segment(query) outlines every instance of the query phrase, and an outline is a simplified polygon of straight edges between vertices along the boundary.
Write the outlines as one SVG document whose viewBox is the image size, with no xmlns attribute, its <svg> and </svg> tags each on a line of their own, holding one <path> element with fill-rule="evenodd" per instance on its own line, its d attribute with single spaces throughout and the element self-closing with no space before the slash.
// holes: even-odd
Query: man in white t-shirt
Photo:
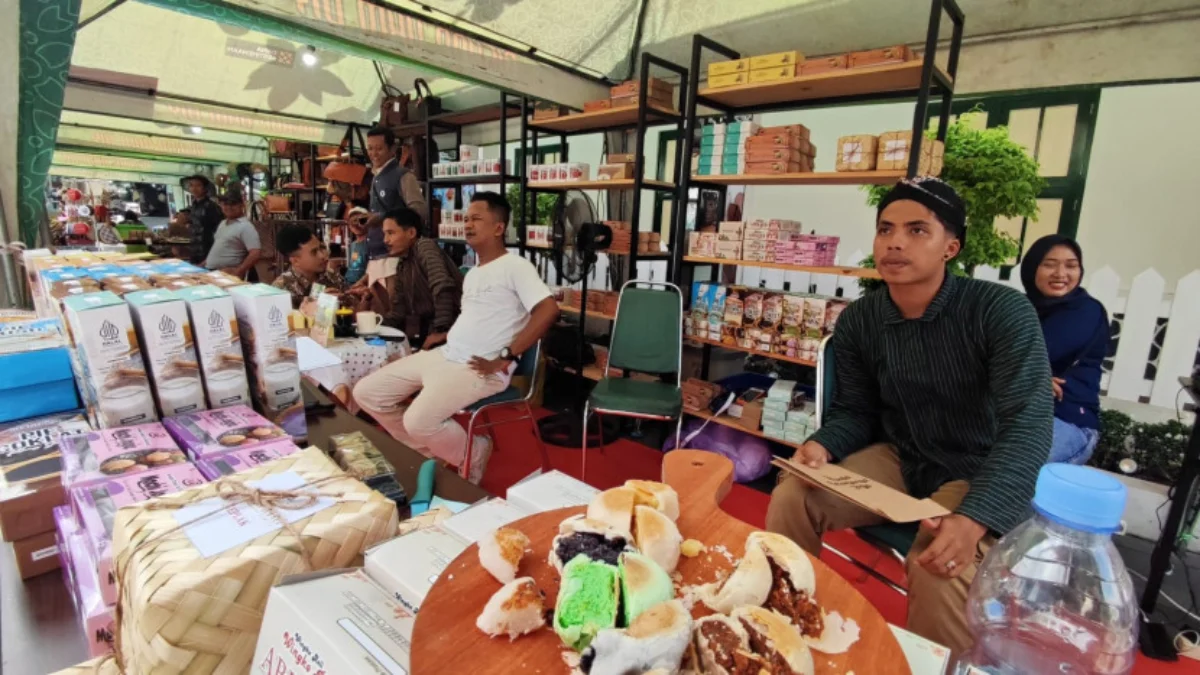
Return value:
<svg viewBox="0 0 1200 675">
<path fill-rule="evenodd" d="M 374 417 L 393 437 L 461 469 L 466 459 L 467 434 L 451 416 L 477 401 L 506 389 L 519 356 L 538 342 L 559 317 L 559 310 L 552 294 L 529 261 L 506 252 L 504 238 L 511 211 L 505 196 L 492 192 L 476 192 L 467 211 L 466 241 L 477 253 L 479 264 L 464 277 L 460 314 L 449 331 L 444 346 L 410 355 L 362 379 L 353 390 L 357 405 Z M 464 476 L 476 484 L 481 480 L 491 451 L 489 438 L 477 435 L 471 442 L 470 476 Z M 416 392 L 416 398 L 405 407 L 405 401 Z"/>
</svg>

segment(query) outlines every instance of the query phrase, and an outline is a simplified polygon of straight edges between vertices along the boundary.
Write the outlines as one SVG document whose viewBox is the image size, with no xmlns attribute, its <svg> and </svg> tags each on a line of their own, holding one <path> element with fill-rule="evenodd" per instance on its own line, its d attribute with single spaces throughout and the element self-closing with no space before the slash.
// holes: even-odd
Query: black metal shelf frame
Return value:
<svg viewBox="0 0 1200 675">
<path fill-rule="evenodd" d="M 728 185 L 710 184 L 702 180 L 692 181 L 691 160 L 698 123 L 697 107 L 702 105 L 718 111 L 719 115 L 728 118 L 738 115 L 875 101 L 916 98 L 912 129 L 913 133 L 907 177 L 914 177 L 919 166 L 920 152 L 929 118 L 928 107 L 931 94 L 940 95 L 941 101 L 937 139 L 944 142 L 946 136 L 963 35 L 964 15 L 955 0 L 931 0 L 920 81 L 916 89 L 780 102 L 759 105 L 734 107 L 699 95 L 700 70 L 704 52 L 711 52 L 725 59 L 735 60 L 743 58 L 741 53 L 702 35 L 695 33 L 689 71 L 687 104 L 684 110 L 686 131 L 677 145 L 676 171 L 680 177 L 676 182 L 675 204 L 686 205 L 690 188 L 697 183 L 720 193 L 719 212 L 724 213 Z M 675 208 L 673 215 L 673 240 L 670 244 L 672 280 L 682 288 L 690 288 L 694 267 L 683 260 L 687 248 L 686 208 Z M 935 62 L 943 12 L 948 15 L 952 23 L 952 32 L 945 75 L 935 67 Z M 707 379 L 712 346 L 704 344 L 700 378 Z M 680 154 L 688 165 L 680 169 Z"/>
</svg>

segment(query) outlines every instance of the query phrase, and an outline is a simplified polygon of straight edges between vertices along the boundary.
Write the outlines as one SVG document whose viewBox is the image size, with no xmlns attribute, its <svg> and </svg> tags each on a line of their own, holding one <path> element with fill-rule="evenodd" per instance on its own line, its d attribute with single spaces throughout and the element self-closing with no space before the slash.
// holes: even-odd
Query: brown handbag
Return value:
<svg viewBox="0 0 1200 675">
<path fill-rule="evenodd" d="M 265 199 L 266 209 L 269 213 L 284 213 L 292 211 L 290 195 L 284 194 L 268 194 Z"/>
<path fill-rule="evenodd" d="M 383 88 L 384 95 L 380 105 L 380 126 L 392 128 L 407 124 L 409 120 L 409 109 L 411 97 L 393 86 L 385 84 Z"/>
<path fill-rule="evenodd" d="M 433 96 L 431 89 L 427 81 L 421 78 L 414 79 L 414 88 L 416 92 L 417 100 L 415 107 L 415 117 L 414 121 L 423 122 L 432 116 L 437 115 L 443 112 L 442 103 L 441 98 Z"/>
</svg>

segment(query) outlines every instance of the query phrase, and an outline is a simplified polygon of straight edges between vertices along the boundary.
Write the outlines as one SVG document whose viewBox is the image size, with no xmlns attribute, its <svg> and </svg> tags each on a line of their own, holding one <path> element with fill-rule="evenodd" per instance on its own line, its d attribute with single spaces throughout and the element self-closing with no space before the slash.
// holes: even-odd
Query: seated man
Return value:
<svg viewBox="0 0 1200 675">
<path fill-rule="evenodd" d="M 312 230 L 302 225 L 288 225 L 281 229 L 277 237 L 277 250 L 288 259 L 289 269 L 276 278 L 272 285 L 288 291 L 291 295 L 293 308 L 300 309 L 305 299 L 309 298 L 314 283 L 325 286 L 327 292 L 339 293 L 347 286 L 340 275 L 328 269 L 328 257 L 327 250 Z"/>
<path fill-rule="evenodd" d="M 244 280 L 261 256 L 261 241 L 256 228 L 245 216 L 245 207 L 240 190 L 232 188 L 219 198 L 220 207 L 225 219 L 219 225 L 214 233 L 212 246 L 205 261 L 205 268 L 212 270 L 221 270 Z"/>
<path fill-rule="evenodd" d="M 838 387 L 821 427 L 795 454 L 793 460 L 817 467 L 837 458 L 843 467 L 918 498 L 931 498 L 954 514 L 923 523 L 906 561 L 909 594 L 908 629 L 960 653 L 973 642 L 964 617 L 967 590 L 983 557 L 997 538 L 1027 519 L 1037 477 L 1050 452 L 1053 404 L 1046 382 L 1050 374 L 1039 321 L 1030 303 L 1017 291 L 997 283 L 953 276 L 945 266 L 961 249 L 966 232 L 965 206 L 952 188 L 935 178 L 901 181 L 879 204 L 873 256 L 887 287 L 865 295 L 843 312 L 832 337 Z M 766 529 L 789 536 L 814 556 L 819 554 L 823 532 L 883 523 L 884 519 L 794 477 L 785 477 L 772 493 Z"/>
<path fill-rule="evenodd" d="M 505 250 L 504 238 L 511 211 L 506 199 L 495 192 L 479 192 L 472 199 L 465 224 L 467 242 L 476 252 L 480 263 L 465 276 L 461 314 L 450 329 L 443 347 L 421 351 L 393 363 L 358 382 L 353 395 L 360 407 L 371 415 L 394 437 L 415 449 L 426 448 L 428 453 L 462 469 L 465 463 L 468 440 L 462 427 L 450 417 L 472 403 L 506 389 L 520 354 L 534 346 L 558 318 L 559 310 L 553 296 L 530 262 Z M 485 435 L 471 439 L 470 481 L 480 482 L 492 449 Z M 418 394 L 407 408 L 402 405 L 411 394 Z"/>
<path fill-rule="evenodd" d="M 429 349 L 444 343 L 450 328 L 459 314 L 463 288 L 463 275 L 433 239 L 421 237 L 422 220 L 416 212 L 406 207 L 400 207 L 386 213 L 383 222 L 384 239 L 388 252 L 388 275 L 371 287 L 374 310 L 384 316 L 384 324 L 402 330 L 414 348 Z"/>
</svg>

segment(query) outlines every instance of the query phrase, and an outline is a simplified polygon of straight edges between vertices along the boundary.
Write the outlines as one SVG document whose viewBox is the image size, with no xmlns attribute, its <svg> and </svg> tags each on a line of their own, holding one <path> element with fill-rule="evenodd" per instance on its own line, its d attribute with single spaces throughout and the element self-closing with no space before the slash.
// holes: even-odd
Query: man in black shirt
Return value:
<svg viewBox="0 0 1200 675">
<path fill-rule="evenodd" d="M 190 236 L 189 259 L 192 264 L 203 265 L 212 247 L 216 230 L 224 219 L 223 212 L 215 200 L 216 192 L 215 187 L 207 177 L 202 175 L 193 175 L 182 180 L 183 187 L 193 198 L 190 208 Z"/>
</svg>

